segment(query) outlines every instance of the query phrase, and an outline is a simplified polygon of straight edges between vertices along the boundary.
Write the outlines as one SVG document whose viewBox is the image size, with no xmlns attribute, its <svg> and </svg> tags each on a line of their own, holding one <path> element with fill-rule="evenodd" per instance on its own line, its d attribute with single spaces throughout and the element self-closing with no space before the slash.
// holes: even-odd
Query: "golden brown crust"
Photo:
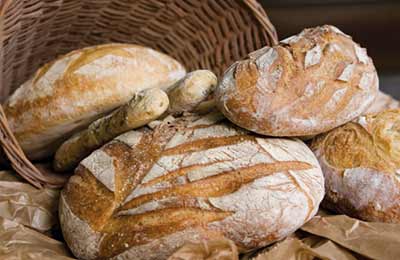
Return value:
<svg viewBox="0 0 400 260">
<path fill-rule="evenodd" d="M 152 130 L 146 128 L 128 133 L 106 145 L 81 162 L 74 175 L 61 193 L 66 205 L 75 217 L 88 224 L 93 234 L 100 234 L 101 239 L 96 237 L 96 254 L 78 255 L 83 258 L 117 257 L 121 255 L 130 255 L 142 260 L 137 254 L 155 247 L 160 249 L 159 255 L 153 252 L 151 259 L 157 259 L 165 254 L 169 254 L 186 241 L 189 232 L 194 242 L 200 239 L 226 236 L 234 241 L 242 251 L 262 246 L 288 235 L 313 216 L 323 195 L 322 174 L 316 160 L 305 145 L 300 141 L 281 139 L 264 139 L 249 135 L 242 130 L 226 122 L 221 122 L 212 115 L 208 115 L 203 118 L 191 116 L 178 119 L 171 123 L 162 123 Z M 66 240 L 74 252 L 78 251 L 76 243 L 85 244 L 89 240 L 80 241 L 79 232 L 72 224 L 62 221 L 63 232 L 68 232 Z M 280 207 L 285 208 L 284 212 L 272 211 Z"/>
<path fill-rule="evenodd" d="M 365 111 L 376 95 L 378 90 L 378 77 L 371 59 L 367 56 L 366 51 L 335 27 L 328 25 L 305 30 L 299 34 L 281 42 L 281 44 L 273 47 L 266 47 L 249 55 L 249 59 L 237 62 L 228 69 L 216 90 L 217 106 L 232 122 L 247 129 L 261 134 L 275 136 L 304 136 L 322 133 L 347 122 L 355 118 Z"/>
<path fill-rule="evenodd" d="M 136 45 L 122 44 L 108 44 L 81 49 L 71 52 L 44 66 L 37 71 L 33 78 L 25 83 L 10 96 L 5 105 L 5 112 L 14 133 L 22 147 L 30 158 L 37 159 L 48 156 L 72 133 L 80 130 L 96 119 L 130 100 L 134 93 L 144 89 L 156 87 L 160 88 L 169 86 L 185 75 L 185 70 L 177 61 L 168 56 L 148 48 Z"/>
<path fill-rule="evenodd" d="M 348 215 L 370 221 L 378 221 L 400 223 L 400 178 L 399 174 L 400 164 L 400 109 L 395 110 L 387 110 L 379 113 L 362 116 L 355 121 L 346 124 L 316 138 L 310 146 L 319 160 L 325 176 L 325 182 L 327 191 L 324 204 L 329 208 Z"/>
</svg>

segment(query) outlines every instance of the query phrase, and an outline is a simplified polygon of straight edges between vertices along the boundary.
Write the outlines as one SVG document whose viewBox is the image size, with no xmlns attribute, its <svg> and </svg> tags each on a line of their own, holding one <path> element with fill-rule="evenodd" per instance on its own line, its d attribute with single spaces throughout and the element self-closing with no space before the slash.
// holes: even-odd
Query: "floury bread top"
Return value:
<svg viewBox="0 0 400 260">
<path fill-rule="evenodd" d="M 61 194 L 60 220 L 65 240 L 78 258 L 89 259 L 114 257 L 118 259 L 165 259 L 186 242 L 207 239 L 216 239 L 224 236 L 234 241 L 242 252 L 267 245 L 290 234 L 315 215 L 324 193 L 323 176 L 317 161 L 309 148 L 299 140 L 268 138 L 254 136 L 224 120 L 221 114 L 213 113 L 202 117 L 188 116 L 171 121 L 165 121 L 153 124 L 154 129 L 144 128 L 123 134 L 82 161 Z"/>
<path fill-rule="evenodd" d="M 182 78 L 186 73 L 184 67 L 172 58 L 149 48 L 136 45 L 120 44 L 107 44 L 73 51 L 40 68 L 33 77 L 22 85 L 7 101 L 4 108 L 8 120 L 12 130 L 23 149 L 31 159 L 41 159 L 52 154 L 59 145 L 74 132 L 86 126 L 91 122 L 130 100 L 136 92 L 149 88 L 165 88 Z"/>
<path fill-rule="evenodd" d="M 378 92 L 378 77 L 372 61 L 368 56 L 365 49 L 361 47 L 348 36 L 333 26 L 326 25 L 321 27 L 306 29 L 299 34 L 284 40 L 277 46 L 266 47 L 250 54 L 249 59 L 236 62 L 227 70 L 216 91 L 217 105 L 227 118 L 236 124 L 247 129 L 261 134 L 273 136 L 307 136 L 321 133 L 343 124 L 361 115 L 373 101 Z"/>
</svg>

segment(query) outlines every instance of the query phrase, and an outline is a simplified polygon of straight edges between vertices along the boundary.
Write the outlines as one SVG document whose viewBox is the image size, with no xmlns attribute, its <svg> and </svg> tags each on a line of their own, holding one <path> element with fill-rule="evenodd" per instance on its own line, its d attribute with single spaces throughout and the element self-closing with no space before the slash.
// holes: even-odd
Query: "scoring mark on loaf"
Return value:
<svg viewBox="0 0 400 260">
<path fill-rule="evenodd" d="M 156 163 L 153 167 L 145 177 L 142 182 L 144 184 L 154 179 L 170 173 L 182 167 L 187 167 L 195 165 L 207 165 L 211 163 L 214 163 L 232 160 L 236 158 L 247 158 L 248 155 L 254 154 L 259 150 L 255 147 L 253 142 L 242 142 L 240 141 L 231 145 L 227 145 L 214 148 L 181 154 L 175 154 L 167 156 L 162 156 Z"/>
<path fill-rule="evenodd" d="M 305 68 L 307 68 L 317 64 L 320 63 L 322 56 L 322 50 L 320 46 L 320 45 L 317 44 L 315 47 L 310 50 L 309 50 L 306 52 L 304 64 Z"/>
<path fill-rule="evenodd" d="M 210 203 L 215 207 L 227 212 L 235 212 L 220 222 L 211 223 L 208 225 L 217 230 L 229 230 L 227 233 L 228 237 L 247 247 L 249 246 L 256 247 L 261 245 L 253 244 L 256 237 L 261 243 L 269 234 L 275 234 L 278 239 L 287 235 L 293 232 L 293 227 L 301 225 L 308 217 L 313 210 L 307 206 L 315 206 L 308 204 L 308 199 L 305 193 L 301 192 L 289 176 L 283 172 L 276 172 L 275 174 L 257 179 L 247 185 L 243 186 L 235 192 L 219 197 L 215 197 L 209 198 Z M 300 207 L 298 205 L 309 205 Z M 235 228 L 231 227 L 235 224 Z"/>
<path fill-rule="evenodd" d="M 368 56 L 365 48 L 361 48 L 358 44 L 354 43 L 354 47 L 355 51 L 358 61 L 364 64 L 368 64 L 369 58 Z"/>
<path fill-rule="evenodd" d="M 102 183 L 111 191 L 115 191 L 115 175 L 114 162 L 113 158 L 106 153 L 102 150 L 96 150 L 88 157 L 81 161 L 81 165 L 82 165 L 87 169 Z"/>
<path fill-rule="evenodd" d="M 247 178 L 256 179 L 259 174 L 268 174 L 272 169 L 279 171 L 278 169 L 286 170 L 298 167 L 305 169 L 312 168 L 315 162 L 307 158 L 308 157 L 301 153 L 308 152 L 300 146 L 299 153 L 292 157 L 289 153 L 292 147 L 296 147 L 301 143 L 288 140 L 272 140 L 269 146 L 264 144 L 263 139 L 257 139 L 259 143 L 264 145 L 264 149 L 252 141 L 244 141 L 233 145 L 214 148 L 203 151 L 196 152 L 171 156 L 162 156 L 149 173 L 151 177 L 143 180 L 141 184 L 137 186 L 124 202 L 125 206 L 132 203 L 135 199 L 142 199 L 151 194 L 154 197 L 156 193 L 162 194 L 160 198 L 164 200 L 168 193 L 175 194 L 174 189 L 184 189 L 189 185 L 194 184 L 211 177 L 217 178 L 222 177 L 230 172 L 240 172 L 242 181 Z M 147 202 L 145 206 L 138 206 L 123 212 L 125 214 L 138 214 L 144 210 L 155 207 L 165 207 L 165 201 L 161 203 L 153 203 Z M 299 160 L 302 157 L 313 164 L 299 165 L 293 162 Z M 251 177 L 251 172 L 258 171 L 254 169 L 265 173 L 258 173 Z M 280 162 L 287 160 L 287 165 Z M 246 178 L 246 172 L 250 175 Z M 279 160 L 272 157 L 276 156 Z"/>
<path fill-rule="evenodd" d="M 82 66 L 73 72 L 76 74 L 80 74 L 81 75 L 94 77 L 95 79 L 99 79 L 110 76 L 115 75 L 121 72 L 126 70 L 126 66 L 140 66 L 146 65 L 147 63 L 142 64 L 137 62 L 137 60 L 130 57 L 119 56 L 111 54 L 108 54 L 94 60 L 91 62 Z M 150 72 L 155 69 L 150 67 L 152 66 L 147 66 L 146 69 L 148 68 Z"/>
<path fill-rule="evenodd" d="M 353 72 L 355 65 L 353 64 L 347 64 L 343 69 L 341 73 L 337 79 L 341 81 L 348 82 L 351 78 L 353 74 Z"/>
</svg>

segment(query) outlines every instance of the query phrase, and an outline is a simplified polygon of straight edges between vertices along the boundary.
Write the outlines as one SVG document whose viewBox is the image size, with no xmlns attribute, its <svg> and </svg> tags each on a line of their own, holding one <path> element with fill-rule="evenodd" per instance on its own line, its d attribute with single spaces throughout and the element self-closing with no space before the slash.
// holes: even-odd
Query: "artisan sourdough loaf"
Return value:
<svg viewBox="0 0 400 260">
<path fill-rule="evenodd" d="M 364 220 L 396 223 L 400 223 L 400 109 L 383 111 L 377 114 L 362 116 L 355 122 L 348 123 L 316 138 L 312 144 L 312 148 L 319 161 L 325 177 L 326 196 L 323 204 L 330 209 Z"/>
<path fill-rule="evenodd" d="M 324 193 L 323 176 L 317 160 L 309 148 L 299 140 L 266 138 L 252 135 L 224 120 L 221 114 L 214 113 L 203 116 L 187 116 L 171 121 L 169 117 L 163 121 L 152 124 L 152 129 L 146 127 L 125 133 L 93 153 L 82 161 L 61 193 L 59 213 L 64 238 L 75 255 L 83 259 L 165 259 L 186 242 L 194 242 L 225 237 L 234 241 L 241 252 L 270 244 L 290 234 L 315 215 Z"/>
<path fill-rule="evenodd" d="M 278 45 L 273 47 L 266 47 L 250 54 L 249 59 L 237 62 L 228 69 L 216 90 L 217 105 L 224 115 L 236 124 L 247 129 L 261 134 L 273 136 L 307 136 L 321 133 L 343 124 L 361 115 L 373 101 L 378 91 L 378 77 L 372 61 L 367 55 L 366 50 L 353 41 L 350 37 L 333 26 L 326 25 L 321 27 L 306 29 L 299 34 L 284 40 Z"/>
<path fill-rule="evenodd" d="M 7 118 L 11 128 L 23 149 L 31 159 L 40 159 L 52 154 L 61 142 L 70 136 L 72 132 L 82 129 L 94 120 L 115 108 L 127 102 L 132 98 L 134 93 L 149 88 L 160 88 L 167 87 L 174 83 L 185 75 L 185 70 L 182 65 L 172 58 L 168 56 L 151 49 L 136 45 L 120 44 L 107 44 L 73 51 L 40 68 L 33 77 L 22 85 L 7 101 L 4 107 Z"/>
</svg>

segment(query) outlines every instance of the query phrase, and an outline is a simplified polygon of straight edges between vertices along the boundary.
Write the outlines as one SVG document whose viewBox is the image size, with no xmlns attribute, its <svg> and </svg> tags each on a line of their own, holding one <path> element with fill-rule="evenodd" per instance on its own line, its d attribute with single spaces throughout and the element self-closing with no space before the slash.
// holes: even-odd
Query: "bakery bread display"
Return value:
<svg viewBox="0 0 400 260">
<path fill-rule="evenodd" d="M 364 113 L 365 114 L 369 114 L 381 112 L 385 110 L 394 109 L 400 108 L 400 102 L 389 95 L 381 91 L 379 91 L 379 92 L 372 104 L 368 108 Z"/>
<path fill-rule="evenodd" d="M 134 95 L 131 101 L 115 110 L 111 114 L 97 120 L 90 124 L 88 128 L 76 134 L 62 144 L 56 151 L 54 159 L 54 169 L 57 171 L 64 171 L 73 170 L 79 162 L 93 151 L 124 132 L 143 126 L 158 118 L 168 109 L 169 101 L 167 94 L 161 89 L 154 88 L 147 89 Z"/>
<path fill-rule="evenodd" d="M 73 51 L 47 64 L 37 71 L 35 75 L 12 94 L 4 106 L 5 112 L 10 126 L 22 148 L 31 159 L 42 159 L 54 153 L 58 146 L 73 133 L 84 128 L 91 122 L 130 100 L 136 92 L 149 88 L 162 88 L 170 86 L 185 75 L 185 70 L 183 66 L 172 58 L 149 48 L 136 45 L 122 44 L 107 44 Z"/>
<path fill-rule="evenodd" d="M 345 123 L 361 115 L 372 103 L 378 91 L 378 76 L 372 61 L 368 56 L 366 50 L 352 40 L 352 38 L 333 26 L 326 25 L 319 27 L 306 29 L 299 34 L 284 40 L 278 45 L 271 47 L 266 47 L 250 54 L 248 59 L 236 62 L 226 71 L 216 90 L 216 102 L 221 112 L 234 123 L 244 128 L 260 134 L 272 136 L 308 136 L 325 132 Z"/>
<path fill-rule="evenodd" d="M 400 110 L 396 109 L 359 117 L 357 121 L 348 123 L 316 138 L 312 144 L 312 148 L 319 161 L 325 177 L 326 196 L 323 204 L 328 208 L 338 212 L 368 221 L 381 222 L 400 223 L 400 119 Z"/>
<path fill-rule="evenodd" d="M 180 118 L 164 120 L 152 128 L 145 127 L 125 133 L 93 153 L 82 161 L 62 191 L 59 206 L 60 221 L 64 237 L 75 256 L 82 259 L 165 259 L 186 242 L 198 242 L 204 239 L 216 239 L 225 237 L 234 241 L 241 252 L 264 246 L 287 236 L 315 215 L 324 194 L 323 176 L 317 160 L 309 148 L 301 140 L 268 138 L 252 135 L 228 122 L 220 113 L 212 113 L 204 116 L 188 115 Z"/>
</svg>

